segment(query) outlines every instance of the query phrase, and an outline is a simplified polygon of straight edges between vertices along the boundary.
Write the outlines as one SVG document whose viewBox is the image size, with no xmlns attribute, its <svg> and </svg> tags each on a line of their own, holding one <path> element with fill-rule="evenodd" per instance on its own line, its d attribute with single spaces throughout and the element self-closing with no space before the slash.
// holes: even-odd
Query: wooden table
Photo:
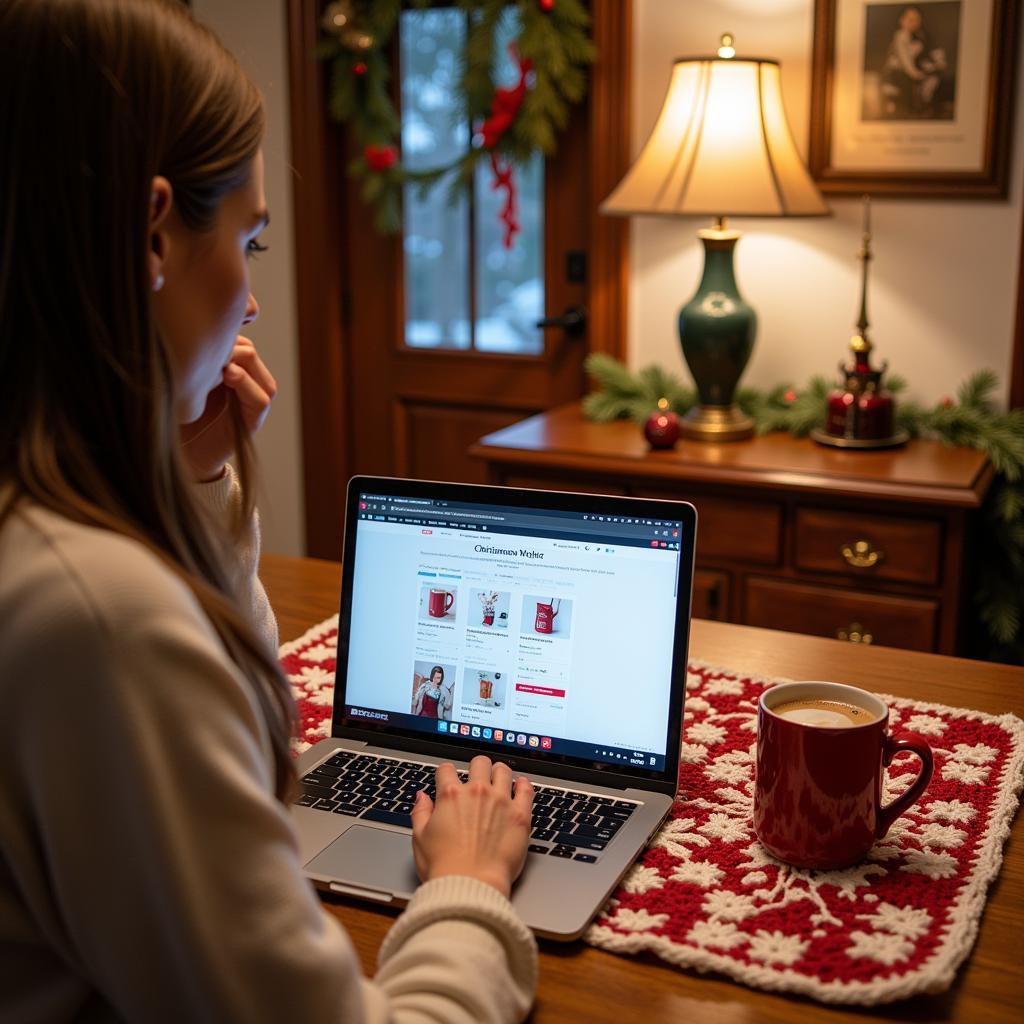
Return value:
<svg viewBox="0 0 1024 1024">
<path fill-rule="evenodd" d="M 1017 815 L 1000 874 L 992 887 L 975 948 L 949 992 L 872 1010 L 832 1008 L 803 999 L 762 993 L 715 976 L 677 970 L 652 957 L 619 957 L 578 942 L 568 945 L 541 943 L 540 991 L 531 1020 L 537 1024 L 652 1022 L 656 1024 L 755 1024 L 889 1021 L 952 1021 L 964 1024 L 1003 1024 L 1024 1019 L 1024 986 L 1020 973 L 1020 930 L 1024 914 L 1024 817 Z M 998 713 L 1024 714 L 1024 669 L 891 649 L 856 647 L 836 641 L 694 619 L 690 657 L 757 674 L 840 681 L 888 693 Z M 280 622 L 282 640 L 293 639 L 337 610 L 341 566 L 331 562 L 265 555 L 261 574 Z M 376 953 L 394 915 L 338 899 L 327 905 L 351 934 L 366 973 L 374 973 Z"/>
</svg>

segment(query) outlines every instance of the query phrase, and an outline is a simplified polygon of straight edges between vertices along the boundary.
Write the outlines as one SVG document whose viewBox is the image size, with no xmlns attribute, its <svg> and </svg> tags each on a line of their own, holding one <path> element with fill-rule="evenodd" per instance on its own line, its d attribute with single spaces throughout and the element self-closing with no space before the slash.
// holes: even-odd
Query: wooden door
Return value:
<svg viewBox="0 0 1024 1024">
<path fill-rule="evenodd" d="M 380 236 L 372 227 L 372 214 L 338 170 L 345 166 L 344 134 L 325 120 L 322 70 L 311 66 L 306 46 L 314 39 L 307 18 L 316 5 L 307 0 L 292 0 L 290 11 L 293 141 L 296 170 L 296 230 L 308 552 L 325 558 L 340 553 L 339 518 L 344 481 L 355 472 L 482 482 L 485 469 L 465 453 L 479 436 L 578 396 L 586 389 L 582 362 L 590 350 L 624 354 L 627 223 L 597 215 L 597 207 L 629 166 L 628 98 L 631 4 L 622 0 L 592 0 L 593 33 L 598 52 L 586 103 L 576 109 L 559 142 L 558 154 L 544 166 L 543 315 L 555 319 L 573 307 L 586 311 L 586 329 L 575 334 L 555 325 L 546 329 L 536 352 L 511 354 L 443 344 L 429 348 L 408 344 L 404 238 Z M 325 216 L 339 226 L 333 238 Z"/>
</svg>

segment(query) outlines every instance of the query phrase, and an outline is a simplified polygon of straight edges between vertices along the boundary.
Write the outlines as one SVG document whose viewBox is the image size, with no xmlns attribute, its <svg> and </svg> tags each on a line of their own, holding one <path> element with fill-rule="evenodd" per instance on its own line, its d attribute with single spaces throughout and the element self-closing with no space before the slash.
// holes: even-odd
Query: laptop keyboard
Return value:
<svg viewBox="0 0 1024 1024">
<path fill-rule="evenodd" d="M 435 796 L 435 765 L 393 758 L 339 751 L 301 778 L 302 795 L 296 800 L 297 805 L 365 820 L 411 828 L 411 811 L 417 791 L 425 789 L 432 800 Z M 529 849 L 533 853 L 593 863 L 640 804 L 576 790 L 536 786 Z M 461 782 L 469 778 L 465 769 L 457 771 Z"/>
</svg>

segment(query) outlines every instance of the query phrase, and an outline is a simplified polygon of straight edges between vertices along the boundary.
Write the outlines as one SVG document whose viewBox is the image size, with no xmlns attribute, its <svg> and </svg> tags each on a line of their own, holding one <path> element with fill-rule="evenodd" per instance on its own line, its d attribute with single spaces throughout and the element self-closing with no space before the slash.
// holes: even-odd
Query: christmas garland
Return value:
<svg viewBox="0 0 1024 1024">
<path fill-rule="evenodd" d="M 983 508 L 984 529 L 978 530 L 977 583 L 973 599 L 979 643 L 986 657 L 1024 665 L 1024 407 L 1000 413 L 990 400 L 999 378 L 991 371 L 982 369 L 959 387 L 956 399 L 946 397 L 930 408 L 904 398 L 896 405 L 896 425 L 907 430 L 911 437 L 935 438 L 951 445 L 972 447 L 986 453 L 997 475 Z M 585 397 L 582 409 L 589 418 L 602 422 L 627 417 L 642 425 L 663 397 L 668 400 L 670 408 L 681 416 L 697 403 L 696 392 L 659 367 L 651 365 L 634 374 L 620 362 L 603 354 L 592 354 L 587 361 L 587 371 L 601 389 Z M 757 434 L 784 431 L 801 438 L 823 422 L 826 398 L 832 387 L 824 377 L 814 377 L 804 389 L 781 384 L 767 392 L 741 387 L 735 395 L 736 404 L 754 420 Z M 905 390 L 906 380 L 892 375 L 887 378 L 887 390 L 897 394 Z"/>
<path fill-rule="evenodd" d="M 401 122 L 390 93 L 390 42 L 404 5 L 403 0 L 333 0 L 322 13 L 324 36 L 317 53 L 331 63 L 329 111 L 333 119 L 349 125 L 357 153 L 347 168 L 351 176 L 362 182 L 361 197 L 374 208 L 377 229 L 391 234 L 401 229 L 401 197 L 403 185 L 416 184 L 425 192 L 442 179 L 450 178 L 449 197 L 454 200 L 472 182 L 477 164 L 486 158 L 494 175 L 494 187 L 504 190 L 505 245 L 510 246 L 517 227 L 513 165 L 525 162 L 536 150 L 548 155 L 555 151 L 557 133 L 567 122 L 570 106 L 583 98 L 586 88 L 586 67 L 594 58 L 594 47 L 588 35 L 590 17 L 581 0 L 452 0 L 467 16 L 466 46 L 457 95 L 462 108 L 451 114 L 474 127 L 473 143 L 466 153 L 447 165 L 421 170 L 407 169 L 400 157 Z M 519 80 L 513 88 L 500 87 L 495 83 L 496 37 L 501 23 L 515 8 L 520 34 L 510 51 L 519 68 Z M 411 0 L 412 7 L 429 8 L 431 0 Z"/>
</svg>

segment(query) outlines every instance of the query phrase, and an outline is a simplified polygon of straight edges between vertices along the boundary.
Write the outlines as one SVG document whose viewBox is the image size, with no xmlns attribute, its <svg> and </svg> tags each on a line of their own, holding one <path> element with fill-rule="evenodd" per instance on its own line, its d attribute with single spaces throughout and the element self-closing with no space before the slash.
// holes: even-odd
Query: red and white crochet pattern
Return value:
<svg viewBox="0 0 1024 1024">
<path fill-rule="evenodd" d="M 290 681 L 298 712 L 297 738 L 293 742 L 293 753 L 297 755 L 319 740 L 330 736 L 333 706 L 333 696 L 336 661 L 338 615 L 334 615 L 306 632 L 303 636 L 280 647 L 279 657 Z"/>
<path fill-rule="evenodd" d="M 590 944 L 619 953 L 650 952 L 679 967 L 719 972 L 755 988 L 797 993 L 831 1003 L 878 1004 L 947 988 L 974 944 L 989 884 L 996 877 L 1024 778 L 1024 722 L 1010 714 L 999 716 L 888 697 L 893 732 L 911 731 L 927 737 L 935 755 L 935 775 L 925 795 L 875 846 L 864 863 L 842 871 L 806 871 L 788 867 L 765 853 L 754 836 L 751 819 L 756 734 L 756 702 L 763 688 L 785 680 L 751 677 L 692 663 L 687 678 L 686 724 L 680 773 L 680 795 L 667 821 L 584 937 Z M 300 707 L 301 749 L 330 731 L 337 617 L 280 649 Z M 900 755 L 888 772 L 887 796 L 900 793 L 914 778 L 916 759 Z"/>
</svg>

